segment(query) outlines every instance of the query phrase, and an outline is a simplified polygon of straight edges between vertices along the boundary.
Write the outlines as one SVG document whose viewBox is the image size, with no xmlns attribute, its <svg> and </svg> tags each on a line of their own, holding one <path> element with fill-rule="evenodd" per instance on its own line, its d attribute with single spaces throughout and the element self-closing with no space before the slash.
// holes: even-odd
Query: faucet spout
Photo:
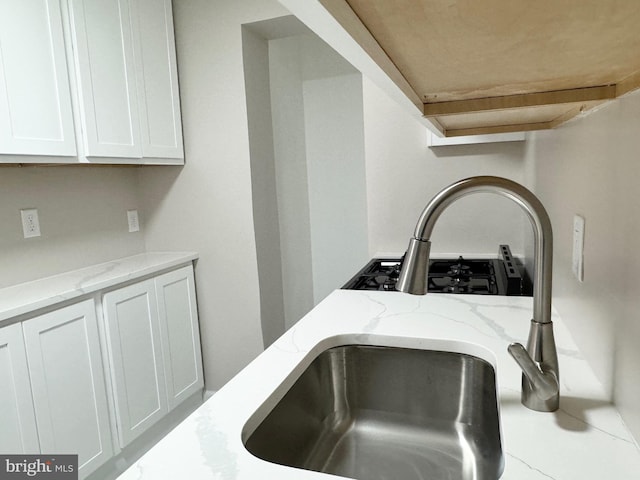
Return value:
<svg viewBox="0 0 640 480">
<path fill-rule="evenodd" d="M 534 264 L 533 317 L 526 351 L 515 346 L 508 349 L 523 371 L 522 403 L 529 408 L 540 411 L 555 411 L 559 405 L 557 352 L 553 335 L 551 316 L 552 255 L 553 243 L 551 222 L 545 209 L 536 196 L 520 184 L 504 178 L 488 176 L 479 176 L 465 179 L 450 185 L 437 194 L 427 205 L 419 217 L 413 237 L 410 241 L 395 289 L 407 293 L 423 295 L 427 293 L 428 277 L 428 264 L 431 243 L 430 238 L 437 219 L 447 207 L 458 199 L 473 193 L 490 192 L 499 194 L 512 200 L 523 208 L 532 224 L 534 236 Z"/>
</svg>

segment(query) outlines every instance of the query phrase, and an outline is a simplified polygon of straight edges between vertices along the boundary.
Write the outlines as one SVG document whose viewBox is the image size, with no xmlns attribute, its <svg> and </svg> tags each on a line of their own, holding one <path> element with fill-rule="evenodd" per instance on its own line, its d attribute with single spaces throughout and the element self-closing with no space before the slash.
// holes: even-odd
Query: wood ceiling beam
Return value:
<svg viewBox="0 0 640 480">
<path fill-rule="evenodd" d="M 362 49 L 394 83 L 402 92 L 418 109 L 421 113 L 423 103 L 421 98 L 417 94 L 378 42 L 345 0 L 317 0 L 349 34 Z"/>
<path fill-rule="evenodd" d="M 616 96 L 621 96 L 634 90 L 640 88 L 640 71 L 638 71 L 624 78 L 616 84 Z"/>
<path fill-rule="evenodd" d="M 555 91 L 484 98 L 430 103 L 424 103 L 424 117 L 431 117 L 502 110 L 507 110 L 548 105 L 566 104 L 596 101 L 602 101 L 617 98 L 617 89 L 615 85 L 589 87 Z"/>
<path fill-rule="evenodd" d="M 492 126 L 453 129 L 446 129 L 446 137 L 452 137 L 472 135 L 485 135 L 529 131 L 541 130 L 553 128 L 551 122 L 541 122 L 537 123 Z"/>
</svg>

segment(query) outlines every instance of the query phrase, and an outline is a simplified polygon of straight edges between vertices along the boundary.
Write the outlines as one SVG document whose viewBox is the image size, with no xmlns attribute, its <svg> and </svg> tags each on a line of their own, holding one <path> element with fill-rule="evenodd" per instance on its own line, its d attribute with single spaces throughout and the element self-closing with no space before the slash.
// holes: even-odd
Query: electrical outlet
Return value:
<svg viewBox="0 0 640 480">
<path fill-rule="evenodd" d="M 575 215 L 573 225 L 573 245 L 572 268 L 574 275 L 579 282 L 584 282 L 584 241 L 585 219 L 579 215 Z"/>
<path fill-rule="evenodd" d="M 127 212 L 127 216 L 129 232 L 138 232 L 140 229 L 138 213 L 138 211 L 134 209 L 135 210 L 128 210 Z"/>
<path fill-rule="evenodd" d="M 23 230 L 24 239 L 25 238 L 39 237 L 41 235 L 38 214 L 37 209 L 34 208 L 30 209 L 24 209 L 20 210 Z"/>
</svg>

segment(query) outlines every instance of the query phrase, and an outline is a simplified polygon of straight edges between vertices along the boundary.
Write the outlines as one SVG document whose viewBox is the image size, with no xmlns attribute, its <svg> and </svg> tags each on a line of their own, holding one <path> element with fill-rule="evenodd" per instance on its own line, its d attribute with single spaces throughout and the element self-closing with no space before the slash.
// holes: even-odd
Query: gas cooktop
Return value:
<svg viewBox="0 0 640 480">
<path fill-rule="evenodd" d="M 456 259 L 430 259 L 428 279 L 428 291 L 436 293 L 501 295 L 531 295 L 530 289 L 526 283 L 518 267 L 513 260 L 509 247 L 505 245 L 500 245 L 500 259 L 467 259 L 460 256 Z M 349 281 L 341 288 L 359 290 L 383 290 L 394 291 L 402 264 L 402 258 L 374 258 Z"/>
</svg>

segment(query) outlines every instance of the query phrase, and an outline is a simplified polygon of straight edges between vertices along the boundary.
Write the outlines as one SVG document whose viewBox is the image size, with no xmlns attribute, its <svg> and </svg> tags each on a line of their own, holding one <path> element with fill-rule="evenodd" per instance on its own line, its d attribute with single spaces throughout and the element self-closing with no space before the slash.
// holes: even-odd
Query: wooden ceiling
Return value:
<svg viewBox="0 0 640 480">
<path fill-rule="evenodd" d="M 553 128 L 578 114 L 640 87 L 640 0 L 320 0 L 321 4 L 435 126 L 446 136 L 472 135 Z"/>
</svg>

